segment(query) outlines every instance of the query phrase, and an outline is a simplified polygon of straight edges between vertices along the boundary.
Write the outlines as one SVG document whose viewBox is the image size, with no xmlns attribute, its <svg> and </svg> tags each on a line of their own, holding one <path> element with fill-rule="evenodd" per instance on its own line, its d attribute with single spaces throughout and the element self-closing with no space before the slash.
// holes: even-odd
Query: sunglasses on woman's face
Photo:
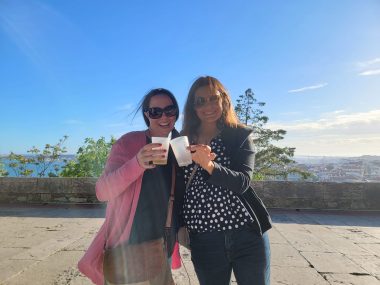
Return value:
<svg viewBox="0 0 380 285">
<path fill-rule="evenodd" d="M 218 95 L 213 95 L 207 98 L 203 97 L 196 97 L 194 102 L 194 106 L 197 108 L 200 108 L 204 106 L 209 102 L 210 104 L 214 104 L 218 103 L 221 97 Z"/>
<path fill-rule="evenodd" d="M 164 113 L 166 117 L 170 117 L 175 116 L 177 115 L 178 111 L 175 105 L 169 105 L 164 108 L 156 107 L 155 107 L 148 108 L 144 111 L 149 113 L 148 114 L 149 118 L 153 119 L 157 119 L 161 118 Z"/>
</svg>

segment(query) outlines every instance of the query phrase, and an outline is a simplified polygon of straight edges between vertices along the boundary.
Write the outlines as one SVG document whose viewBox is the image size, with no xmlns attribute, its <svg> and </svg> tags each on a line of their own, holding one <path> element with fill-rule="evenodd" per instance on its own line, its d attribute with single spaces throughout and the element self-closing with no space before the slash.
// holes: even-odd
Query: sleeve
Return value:
<svg viewBox="0 0 380 285">
<path fill-rule="evenodd" d="M 242 194 L 250 187 L 251 179 L 253 174 L 254 166 L 255 154 L 252 134 L 250 134 L 243 142 L 238 149 L 233 149 L 230 151 L 231 155 L 231 168 L 228 168 L 216 162 L 214 162 L 215 167 L 211 175 L 208 175 L 207 182 L 214 185 L 224 187 L 238 194 Z"/>
<path fill-rule="evenodd" d="M 140 166 L 137 159 L 137 154 L 133 155 L 130 160 L 126 160 L 126 158 L 131 156 L 126 148 L 119 143 L 116 143 L 112 148 L 103 173 L 99 178 L 96 184 L 96 195 L 99 201 L 108 201 L 114 199 L 122 193 L 134 182 L 142 175 L 145 169 Z"/>
</svg>

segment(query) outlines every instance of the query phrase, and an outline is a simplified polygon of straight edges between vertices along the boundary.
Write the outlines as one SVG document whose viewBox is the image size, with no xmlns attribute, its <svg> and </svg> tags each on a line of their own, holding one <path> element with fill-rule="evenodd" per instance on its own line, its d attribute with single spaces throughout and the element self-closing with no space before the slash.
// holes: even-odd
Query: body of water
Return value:
<svg viewBox="0 0 380 285">
<path fill-rule="evenodd" d="M 62 159 L 55 162 L 51 165 L 49 166 L 45 172 L 45 177 L 48 177 L 49 172 L 55 173 L 59 173 L 63 168 L 66 164 L 63 160 L 64 159 Z M 6 158 L 0 158 L 0 160 L 2 163 L 3 169 L 9 173 L 7 177 L 18 177 L 17 172 L 13 168 L 9 166 L 10 160 Z M 30 163 L 25 165 L 25 169 L 33 170 L 33 173 L 28 177 L 39 177 L 38 173 L 42 170 L 42 166 L 40 165 L 36 165 L 32 163 Z M 74 156 L 70 157 L 65 157 L 65 159 L 70 160 L 74 159 Z M 55 166 L 58 166 L 58 172 L 55 171 Z"/>
</svg>

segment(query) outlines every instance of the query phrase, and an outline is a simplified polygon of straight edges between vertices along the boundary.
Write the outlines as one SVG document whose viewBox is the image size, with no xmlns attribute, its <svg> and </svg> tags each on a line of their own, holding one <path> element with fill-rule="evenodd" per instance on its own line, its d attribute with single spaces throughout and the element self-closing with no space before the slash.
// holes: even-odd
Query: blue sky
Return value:
<svg viewBox="0 0 380 285">
<path fill-rule="evenodd" d="M 75 153 L 86 137 L 119 136 L 128 131 L 142 129 L 144 125 L 140 114 L 132 121 L 131 113 L 142 96 L 151 88 L 162 87 L 170 89 L 176 96 L 182 109 L 188 90 L 194 79 L 201 75 L 212 75 L 221 80 L 230 92 L 234 101 L 248 88 L 252 88 L 258 100 L 266 102 L 264 112 L 270 119 L 268 127 L 286 129 L 288 133 L 280 145 L 296 147 L 296 155 L 322 155 L 351 156 L 367 154 L 380 155 L 380 1 L 321 0 L 315 1 L 111 1 L 71 1 L 1 0 L 0 6 L 0 154 L 7 154 L 11 151 L 22 153 L 33 146 L 43 148 L 45 143 L 56 143 L 65 134 L 69 136 L 66 145 L 70 153 Z"/>
</svg>

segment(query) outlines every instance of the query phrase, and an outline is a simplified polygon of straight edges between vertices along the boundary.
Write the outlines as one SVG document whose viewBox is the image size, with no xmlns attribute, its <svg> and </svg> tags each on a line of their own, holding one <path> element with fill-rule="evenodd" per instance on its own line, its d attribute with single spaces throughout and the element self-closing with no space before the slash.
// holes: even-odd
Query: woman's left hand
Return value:
<svg viewBox="0 0 380 285">
<path fill-rule="evenodd" d="M 216 157 L 215 153 L 211 152 L 211 147 L 207 145 L 202 144 L 198 144 L 196 145 L 191 145 L 189 148 L 192 154 L 192 160 L 206 170 L 210 174 L 211 174 L 214 167 L 214 165 L 213 161 Z"/>
</svg>

